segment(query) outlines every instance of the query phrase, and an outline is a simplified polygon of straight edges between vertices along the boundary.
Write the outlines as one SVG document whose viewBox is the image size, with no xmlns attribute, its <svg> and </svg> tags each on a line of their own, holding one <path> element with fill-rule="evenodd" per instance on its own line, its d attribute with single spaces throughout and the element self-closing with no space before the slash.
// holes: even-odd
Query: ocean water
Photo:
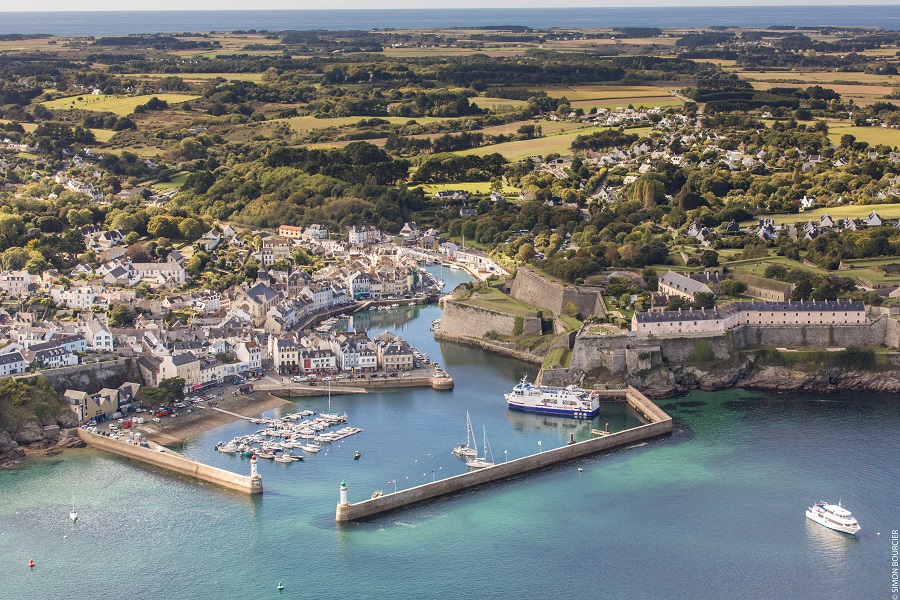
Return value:
<svg viewBox="0 0 900 600">
<path fill-rule="evenodd" d="M 413 28 L 474 27 L 488 25 L 519 25 L 541 28 L 557 27 L 590 28 L 625 26 L 654 27 L 691 27 L 715 25 L 753 27 L 784 25 L 872 26 L 895 30 L 900 28 L 900 11 L 896 5 L 848 5 L 842 6 L 732 6 L 680 7 L 538 8 L 322 10 L 254 10 L 224 11 L 220 10 L 72 12 L 0 12 L 0 33 L 50 33 L 58 35 L 100 35 L 162 32 L 221 31 L 254 29 L 263 30 L 367 30 L 373 28 Z"/>
<path fill-rule="evenodd" d="M 131 598 L 492 598 L 807 598 L 864 599 L 890 596 L 890 530 L 900 528 L 896 450 L 900 405 L 895 397 L 857 394 L 829 397 L 757 394 L 741 391 L 693 394 L 660 402 L 676 419 L 676 432 L 665 437 L 380 516 L 366 522 L 338 525 L 333 521 L 340 481 L 347 480 L 351 502 L 366 498 L 376 489 L 402 488 L 463 471 L 449 451 L 464 438 L 467 409 L 478 432 L 484 426 L 496 461 L 565 443 L 570 432 L 585 438 L 589 424 L 507 411 L 500 394 L 536 367 L 433 339 L 426 328 L 441 311 L 430 306 L 359 315 L 352 324 L 375 334 L 386 328 L 402 334 L 446 367 L 457 383 L 452 393 L 421 388 L 332 398 L 332 410 L 348 411 L 350 424 L 366 430 L 298 464 L 260 463 L 266 493 L 255 499 L 184 480 L 93 450 L 73 451 L 0 473 L 0 599 L 89 598 L 119 594 Z M 258 428 L 239 421 L 204 434 L 184 447 L 185 453 L 224 468 L 248 472 L 248 461 L 212 451 L 214 443 Z M 804 510 L 812 501 L 840 499 L 857 515 L 864 529 L 856 538 L 833 532 L 805 519 Z M 630 427 L 638 418 L 621 404 L 604 405 L 593 426 Z M 325 398 L 305 398 L 295 408 L 325 409 Z M 76 496 L 80 518 L 74 527 L 67 518 L 72 494 Z M 445 279 L 465 277 L 445 270 Z"/>
</svg>

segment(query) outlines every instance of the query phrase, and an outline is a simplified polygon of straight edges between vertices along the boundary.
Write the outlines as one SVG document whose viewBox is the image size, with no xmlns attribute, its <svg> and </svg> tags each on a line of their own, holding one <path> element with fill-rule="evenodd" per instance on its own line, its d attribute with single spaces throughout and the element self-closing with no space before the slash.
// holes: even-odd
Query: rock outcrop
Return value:
<svg viewBox="0 0 900 600">
<path fill-rule="evenodd" d="M 25 455 L 24 451 L 12 437 L 5 430 L 0 430 L 0 465 L 7 464 L 21 460 Z"/>
<path fill-rule="evenodd" d="M 20 445 L 25 445 L 30 444 L 44 440 L 44 431 L 40 424 L 36 422 L 28 422 L 19 428 L 14 434 L 16 442 Z"/>
</svg>

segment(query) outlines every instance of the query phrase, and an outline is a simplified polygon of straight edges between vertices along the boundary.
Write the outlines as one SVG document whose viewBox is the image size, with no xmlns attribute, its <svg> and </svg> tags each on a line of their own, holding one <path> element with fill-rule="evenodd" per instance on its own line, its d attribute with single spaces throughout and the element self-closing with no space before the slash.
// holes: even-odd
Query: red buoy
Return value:
<svg viewBox="0 0 900 600">
<path fill-rule="evenodd" d="M 34 560 L 32 559 L 30 559 L 28 564 L 29 568 L 33 568 L 35 565 Z"/>
</svg>

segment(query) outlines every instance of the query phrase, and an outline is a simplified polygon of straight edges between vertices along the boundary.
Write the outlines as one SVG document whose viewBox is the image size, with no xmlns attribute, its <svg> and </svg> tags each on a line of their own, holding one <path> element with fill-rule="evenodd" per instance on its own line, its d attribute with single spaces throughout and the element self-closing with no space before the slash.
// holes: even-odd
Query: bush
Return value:
<svg viewBox="0 0 900 600">
<path fill-rule="evenodd" d="M 699 340 L 694 343 L 694 348 L 688 356 L 687 361 L 691 363 L 706 363 L 714 361 L 716 357 L 714 351 L 708 342 L 704 340 Z"/>
</svg>

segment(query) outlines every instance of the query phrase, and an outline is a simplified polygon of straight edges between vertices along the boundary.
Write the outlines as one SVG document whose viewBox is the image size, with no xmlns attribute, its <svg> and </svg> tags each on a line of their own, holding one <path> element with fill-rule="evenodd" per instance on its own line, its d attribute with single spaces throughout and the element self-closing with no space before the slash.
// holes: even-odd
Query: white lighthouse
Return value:
<svg viewBox="0 0 900 600">
<path fill-rule="evenodd" d="M 255 454 L 251 456 L 250 465 L 250 478 L 254 478 L 258 477 L 258 470 L 257 466 L 258 462 L 257 456 Z"/>
<path fill-rule="evenodd" d="M 344 506 L 349 505 L 348 494 L 348 489 L 346 483 L 342 480 L 340 488 L 340 504 Z"/>
</svg>

